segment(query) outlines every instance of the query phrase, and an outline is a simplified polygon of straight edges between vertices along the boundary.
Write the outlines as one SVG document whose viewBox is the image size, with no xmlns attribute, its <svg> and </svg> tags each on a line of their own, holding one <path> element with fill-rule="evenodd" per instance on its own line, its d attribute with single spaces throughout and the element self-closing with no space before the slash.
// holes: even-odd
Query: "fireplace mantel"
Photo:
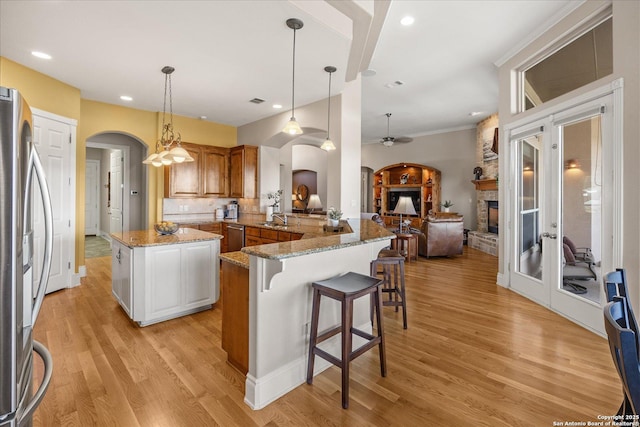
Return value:
<svg viewBox="0 0 640 427">
<path fill-rule="evenodd" d="M 484 179 L 480 180 L 472 180 L 471 182 L 475 184 L 476 191 L 477 190 L 482 191 L 493 190 L 497 190 L 498 188 L 498 183 L 497 179 Z"/>
</svg>

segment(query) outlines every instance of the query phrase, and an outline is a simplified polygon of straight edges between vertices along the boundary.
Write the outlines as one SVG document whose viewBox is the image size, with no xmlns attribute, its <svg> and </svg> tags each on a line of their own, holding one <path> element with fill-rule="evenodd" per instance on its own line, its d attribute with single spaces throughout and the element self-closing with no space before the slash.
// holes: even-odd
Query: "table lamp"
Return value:
<svg viewBox="0 0 640 427">
<path fill-rule="evenodd" d="M 411 197 L 405 196 L 401 196 L 393 211 L 396 214 L 400 214 L 399 232 L 402 233 L 402 215 L 418 215 L 414 207 Z"/>
<path fill-rule="evenodd" d="M 310 213 L 315 209 L 320 209 L 322 208 L 322 204 L 318 194 L 312 194 L 310 196 L 307 208 L 310 209 Z"/>
</svg>

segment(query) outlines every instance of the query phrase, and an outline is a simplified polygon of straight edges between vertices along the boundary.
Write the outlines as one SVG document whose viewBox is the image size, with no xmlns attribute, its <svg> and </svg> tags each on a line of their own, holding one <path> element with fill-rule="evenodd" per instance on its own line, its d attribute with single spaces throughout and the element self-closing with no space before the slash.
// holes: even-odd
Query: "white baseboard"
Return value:
<svg viewBox="0 0 640 427">
<path fill-rule="evenodd" d="M 506 281 L 505 283 L 505 278 L 504 274 L 500 273 L 497 273 L 497 281 L 496 283 L 500 286 L 507 288 L 509 284 Z"/>
<path fill-rule="evenodd" d="M 306 383 L 306 375 L 308 359 L 308 348 L 304 355 L 272 372 L 259 378 L 247 373 L 245 384 L 245 397 L 244 402 L 255 411 L 263 408 L 295 388 Z M 323 349 L 331 354 L 340 356 L 341 350 L 341 342 L 338 335 L 338 339 L 327 340 L 323 345 Z M 334 365 L 324 359 L 316 356 L 314 363 L 314 377 Z M 356 328 L 368 333 L 372 333 L 372 328 L 371 323 L 364 324 Z M 356 348 L 364 342 L 360 337 L 354 336 L 354 348 Z"/>
<path fill-rule="evenodd" d="M 72 282 L 70 287 L 75 287 L 80 285 L 81 284 L 81 280 L 80 279 L 87 276 L 87 272 L 86 267 L 87 266 L 83 265 L 79 267 L 78 272 L 77 274 L 73 274 L 72 277 Z"/>
</svg>

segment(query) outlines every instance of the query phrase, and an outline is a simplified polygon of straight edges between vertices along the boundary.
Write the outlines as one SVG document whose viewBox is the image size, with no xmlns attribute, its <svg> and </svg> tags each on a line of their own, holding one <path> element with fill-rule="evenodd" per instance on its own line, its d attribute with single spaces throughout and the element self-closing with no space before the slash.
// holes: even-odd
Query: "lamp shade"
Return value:
<svg viewBox="0 0 640 427">
<path fill-rule="evenodd" d="M 405 196 L 401 196 L 393 211 L 395 214 L 412 215 L 418 215 L 414 207 L 411 197 Z"/>
<path fill-rule="evenodd" d="M 326 151 L 331 151 L 336 149 L 336 147 L 332 141 L 327 137 L 327 138 L 323 143 L 320 148 Z"/>
<path fill-rule="evenodd" d="M 322 207 L 322 203 L 318 195 L 319 194 L 312 194 L 310 196 L 307 208 L 312 209 L 321 209 Z"/>
<path fill-rule="evenodd" d="M 291 135 L 299 135 L 303 133 L 303 132 L 295 118 L 295 117 L 292 116 L 289 122 L 288 121 L 283 131 L 283 132 Z"/>
<path fill-rule="evenodd" d="M 177 146 L 172 149 L 171 149 L 169 153 L 173 156 L 173 161 L 177 163 L 188 162 L 193 162 L 194 160 L 184 148 L 180 146 Z"/>
</svg>

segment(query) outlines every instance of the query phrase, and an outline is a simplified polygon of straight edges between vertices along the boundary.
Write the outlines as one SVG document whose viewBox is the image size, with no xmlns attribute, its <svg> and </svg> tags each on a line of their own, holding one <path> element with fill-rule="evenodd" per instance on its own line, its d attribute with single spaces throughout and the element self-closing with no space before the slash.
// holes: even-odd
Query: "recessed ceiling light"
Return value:
<svg viewBox="0 0 640 427">
<path fill-rule="evenodd" d="M 207 116 L 203 115 L 199 116 L 199 119 L 202 120 L 206 120 L 207 118 Z"/>
<path fill-rule="evenodd" d="M 406 16 L 402 18 L 400 22 L 403 26 L 409 26 L 413 24 L 415 20 L 412 16 Z"/>
<path fill-rule="evenodd" d="M 472 111 L 474 112 L 470 112 L 469 115 L 470 116 L 475 117 L 473 116 L 477 116 L 483 113 L 478 111 Z"/>
<path fill-rule="evenodd" d="M 32 51 L 31 54 L 36 57 L 43 59 L 50 59 L 52 58 L 51 55 L 47 54 L 43 52 L 36 51 Z"/>
<path fill-rule="evenodd" d="M 280 104 L 273 104 L 272 108 L 273 107 L 275 109 L 281 109 L 283 106 Z"/>
<path fill-rule="evenodd" d="M 123 95 L 119 97 L 121 98 L 120 99 L 124 101 L 128 101 L 128 102 L 133 100 L 133 98 L 131 96 Z"/>
<path fill-rule="evenodd" d="M 372 69 L 368 69 L 363 71 L 362 71 L 361 75 L 364 77 L 367 77 L 374 76 L 377 74 L 376 70 Z"/>
</svg>

